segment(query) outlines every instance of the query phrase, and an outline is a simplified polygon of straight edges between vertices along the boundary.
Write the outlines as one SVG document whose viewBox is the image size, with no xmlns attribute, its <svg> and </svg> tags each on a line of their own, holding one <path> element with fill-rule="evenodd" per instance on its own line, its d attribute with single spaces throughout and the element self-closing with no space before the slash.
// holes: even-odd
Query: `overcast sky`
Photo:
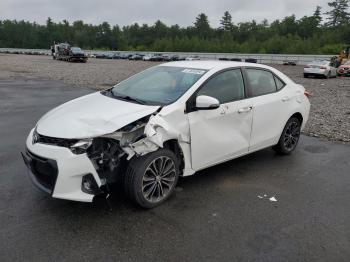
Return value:
<svg viewBox="0 0 350 262">
<path fill-rule="evenodd" d="M 305 15 L 311 15 L 317 5 L 323 6 L 323 11 L 329 10 L 327 4 L 330 0 L 170 0 L 97 0 L 82 0 L 78 1 L 74 0 L 0 0 L 0 20 L 7 19 L 12 19 L 34 21 L 44 24 L 48 16 L 57 22 L 65 19 L 71 22 L 77 20 L 82 20 L 87 23 L 99 24 L 105 20 L 111 24 L 128 25 L 136 22 L 140 24 L 145 23 L 152 24 L 158 19 L 164 22 L 168 25 L 178 24 L 182 26 L 192 25 L 195 17 L 202 12 L 208 15 L 211 26 L 218 27 L 220 18 L 227 9 L 232 15 L 235 23 L 246 21 L 250 21 L 254 19 L 259 22 L 266 18 L 270 21 L 294 14 L 299 18 Z"/>
</svg>

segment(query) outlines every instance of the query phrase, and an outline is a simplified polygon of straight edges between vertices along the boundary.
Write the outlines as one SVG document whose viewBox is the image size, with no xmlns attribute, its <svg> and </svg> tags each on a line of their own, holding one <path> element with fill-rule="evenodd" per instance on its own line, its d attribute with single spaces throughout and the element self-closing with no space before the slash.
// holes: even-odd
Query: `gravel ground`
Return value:
<svg viewBox="0 0 350 262">
<path fill-rule="evenodd" d="M 22 55 L 0 54 L 0 79 L 14 79 L 19 77 L 32 78 L 38 78 L 52 80 L 60 80 L 70 85 L 98 89 L 104 89 L 140 71 L 156 64 L 152 62 L 118 60 L 90 59 L 86 64 L 76 63 L 69 63 L 61 61 L 56 61 L 47 56 L 36 56 Z M 303 133 L 313 136 L 324 138 L 333 141 L 340 141 L 346 143 L 350 143 L 350 78 L 324 79 L 304 79 L 302 76 L 302 66 L 287 66 L 275 65 L 273 66 L 285 73 L 297 83 L 302 84 L 311 94 L 311 102 L 312 106 L 309 121 Z"/>
</svg>

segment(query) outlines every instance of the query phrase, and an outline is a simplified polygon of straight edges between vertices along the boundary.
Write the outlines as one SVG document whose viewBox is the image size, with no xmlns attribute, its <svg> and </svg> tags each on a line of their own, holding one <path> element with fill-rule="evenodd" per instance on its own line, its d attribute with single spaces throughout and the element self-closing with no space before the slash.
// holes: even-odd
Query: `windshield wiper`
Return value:
<svg viewBox="0 0 350 262">
<path fill-rule="evenodd" d="M 120 99 L 130 101 L 135 102 L 139 104 L 145 105 L 146 103 L 145 101 L 132 97 L 125 95 L 123 95 L 117 94 L 112 91 L 111 90 L 111 95 L 112 93 L 113 97 L 120 98 Z"/>
</svg>

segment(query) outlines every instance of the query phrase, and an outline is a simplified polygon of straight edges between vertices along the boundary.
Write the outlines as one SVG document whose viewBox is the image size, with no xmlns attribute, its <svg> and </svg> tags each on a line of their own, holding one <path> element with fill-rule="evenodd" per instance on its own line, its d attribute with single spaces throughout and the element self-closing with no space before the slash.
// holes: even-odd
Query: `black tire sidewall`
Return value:
<svg viewBox="0 0 350 262">
<path fill-rule="evenodd" d="M 139 156 L 134 159 L 129 163 L 128 170 L 125 176 L 133 176 L 131 177 L 126 177 L 124 185 L 127 193 L 128 197 L 139 205 L 144 208 L 152 208 L 159 205 L 168 199 L 172 194 L 176 186 L 178 180 L 179 174 L 179 164 L 177 158 L 174 153 L 170 150 L 162 148 L 148 154 L 144 156 Z M 143 195 L 142 190 L 142 182 L 145 170 L 152 161 L 157 158 L 162 156 L 165 156 L 171 158 L 175 165 L 175 169 L 176 173 L 174 185 L 166 197 L 156 203 L 148 201 Z"/>
<path fill-rule="evenodd" d="M 279 153 L 286 154 L 291 154 L 296 148 L 298 144 L 300 138 L 301 128 L 301 123 L 299 119 L 295 117 L 291 117 L 287 122 L 282 132 L 281 137 L 280 136 L 279 143 L 275 146 L 277 146 L 277 150 Z M 296 122 L 298 123 L 299 131 L 299 135 L 298 140 L 296 143 L 296 144 L 292 150 L 286 149 L 285 145 L 284 144 L 284 137 L 287 129 L 291 122 Z"/>
</svg>

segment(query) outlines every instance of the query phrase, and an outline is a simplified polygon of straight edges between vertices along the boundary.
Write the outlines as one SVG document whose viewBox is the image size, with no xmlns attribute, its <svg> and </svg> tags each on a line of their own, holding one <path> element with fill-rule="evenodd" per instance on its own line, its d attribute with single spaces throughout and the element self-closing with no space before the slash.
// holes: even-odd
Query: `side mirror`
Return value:
<svg viewBox="0 0 350 262">
<path fill-rule="evenodd" d="M 196 97 L 196 109 L 199 110 L 212 110 L 216 109 L 220 107 L 220 103 L 216 98 L 208 96 L 202 95 Z"/>
</svg>

